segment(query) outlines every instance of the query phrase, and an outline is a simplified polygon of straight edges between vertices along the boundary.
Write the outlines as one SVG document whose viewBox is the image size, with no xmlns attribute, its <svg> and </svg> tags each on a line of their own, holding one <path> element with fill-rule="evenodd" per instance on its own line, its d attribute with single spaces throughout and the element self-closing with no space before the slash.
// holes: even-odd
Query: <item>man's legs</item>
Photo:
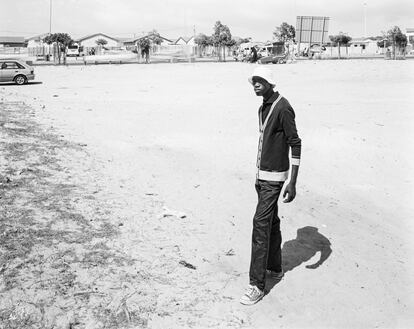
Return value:
<svg viewBox="0 0 414 329">
<path fill-rule="evenodd" d="M 276 203 L 273 215 L 271 232 L 270 237 L 270 243 L 268 257 L 267 265 L 267 269 L 278 273 L 282 272 L 282 261 L 281 246 L 282 238 L 280 228 L 280 219 L 278 216 L 278 208 Z"/>
<path fill-rule="evenodd" d="M 280 234 L 279 224 L 275 226 L 274 236 L 277 240 L 271 245 L 270 243 L 272 228 L 272 222 L 276 212 L 276 219 L 277 217 L 277 202 L 284 182 L 271 182 L 259 180 L 256 188 L 258 195 L 258 202 L 256 212 L 253 219 L 252 248 L 250 270 L 250 284 L 257 287 L 263 291 L 265 286 L 266 270 L 268 267 L 268 262 L 269 252 L 273 253 L 279 249 L 279 256 L 280 254 L 280 237 L 278 242 L 277 230 Z M 277 264 L 277 257 L 272 257 L 272 266 Z M 279 242 L 279 248 L 276 247 Z M 272 246 L 275 249 L 270 250 Z"/>
</svg>

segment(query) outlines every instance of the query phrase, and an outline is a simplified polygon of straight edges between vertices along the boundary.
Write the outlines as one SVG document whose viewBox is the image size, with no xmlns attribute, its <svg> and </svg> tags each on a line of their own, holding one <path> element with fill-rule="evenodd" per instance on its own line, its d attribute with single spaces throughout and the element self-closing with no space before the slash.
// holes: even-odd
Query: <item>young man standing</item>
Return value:
<svg viewBox="0 0 414 329">
<path fill-rule="evenodd" d="M 300 160 L 301 148 L 301 140 L 298 136 L 295 121 L 295 113 L 287 100 L 274 90 L 275 82 L 271 71 L 263 66 L 259 66 L 255 69 L 253 74 L 249 79 L 257 96 L 263 97 L 263 103 L 259 110 L 259 119 L 260 135 L 258 148 L 257 163 L 256 189 L 258 196 L 258 202 L 253 222 L 251 262 L 249 275 L 250 283 L 248 288 L 240 300 L 241 304 L 250 305 L 255 304 L 263 298 L 266 279 L 266 275 L 279 280 L 283 277 L 281 246 L 280 220 L 278 216 L 278 209 L 277 202 L 283 186 L 289 175 L 289 148 L 291 152 L 291 164 L 290 181 L 286 186 L 283 194 L 284 202 L 291 202 L 296 196 L 296 182 Z"/>
</svg>

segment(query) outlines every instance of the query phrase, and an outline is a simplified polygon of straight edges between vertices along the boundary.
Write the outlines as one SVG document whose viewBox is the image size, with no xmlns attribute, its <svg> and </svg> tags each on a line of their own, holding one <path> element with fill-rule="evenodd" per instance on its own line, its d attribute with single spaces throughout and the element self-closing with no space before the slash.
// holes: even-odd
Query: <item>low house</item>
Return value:
<svg viewBox="0 0 414 329">
<path fill-rule="evenodd" d="M 46 54 L 50 54 L 52 50 L 51 46 L 47 44 L 43 41 L 45 37 L 49 35 L 49 33 L 44 33 L 42 34 L 41 34 L 26 38 L 25 40 L 27 44 L 27 48 L 29 56 L 40 56 L 42 57 L 46 55 Z"/>
<path fill-rule="evenodd" d="M 165 47 L 164 51 L 167 51 L 173 54 L 178 57 L 191 57 L 197 54 L 197 46 L 195 42 L 195 40 L 193 36 L 189 37 L 183 37 L 181 36 L 172 42 L 166 47 Z"/>
<path fill-rule="evenodd" d="M 25 40 L 24 37 L 18 37 L 4 36 L 0 36 L 0 48 L 11 47 L 17 48 L 20 47 L 26 47 L 27 45 Z"/>
<path fill-rule="evenodd" d="M 160 38 L 161 39 L 161 43 L 160 46 L 164 46 L 172 43 L 172 40 L 166 38 L 159 35 L 155 35 L 154 33 L 149 33 L 149 34 L 138 37 L 133 38 L 126 40 L 123 42 L 124 46 L 125 46 L 130 49 L 134 48 L 138 46 L 140 40 L 146 38 L 153 40 L 156 38 Z"/>
<path fill-rule="evenodd" d="M 156 39 L 161 42 L 158 44 L 153 43 L 151 48 L 150 51 L 152 54 L 164 54 L 166 51 L 168 54 L 170 45 L 172 42 L 172 40 L 166 38 L 159 35 L 160 34 L 148 33 L 150 34 L 139 36 L 141 37 L 137 37 L 127 40 L 124 41 L 124 46 L 129 50 L 134 51 L 138 50 L 140 40 L 147 38 L 150 40 L 154 41 Z"/>
<path fill-rule="evenodd" d="M 409 53 L 413 51 L 414 49 L 414 28 L 408 28 L 406 29 L 407 43 L 407 50 Z"/>
<path fill-rule="evenodd" d="M 97 41 L 102 39 L 106 41 L 105 47 L 108 48 L 116 48 L 122 46 L 122 42 L 118 39 L 107 35 L 102 33 L 98 33 L 90 35 L 74 40 L 82 46 L 86 48 L 91 48 L 96 47 L 98 46 Z"/>
<path fill-rule="evenodd" d="M 353 38 L 350 42 L 348 46 L 348 51 L 349 55 L 372 55 L 381 53 L 381 51 L 377 44 L 378 40 L 371 38 Z"/>
<path fill-rule="evenodd" d="M 27 47 L 30 48 L 42 47 L 46 44 L 43 41 L 43 40 L 47 35 L 48 37 L 48 33 L 45 33 L 30 37 L 25 39 L 26 44 L 27 42 Z"/>
</svg>

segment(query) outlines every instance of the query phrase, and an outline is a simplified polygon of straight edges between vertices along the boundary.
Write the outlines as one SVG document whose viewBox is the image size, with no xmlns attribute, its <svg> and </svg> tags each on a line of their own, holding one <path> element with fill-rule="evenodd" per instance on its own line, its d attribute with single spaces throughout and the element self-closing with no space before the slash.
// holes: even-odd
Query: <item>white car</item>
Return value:
<svg viewBox="0 0 414 329">
<path fill-rule="evenodd" d="M 34 68 L 30 66 L 26 63 L 20 60 L 4 59 L 0 59 L 0 82 L 14 82 L 19 85 L 22 85 L 26 83 L 30 80 L 34 80 L 35 76 L 34 72 Z"/>
</svg>

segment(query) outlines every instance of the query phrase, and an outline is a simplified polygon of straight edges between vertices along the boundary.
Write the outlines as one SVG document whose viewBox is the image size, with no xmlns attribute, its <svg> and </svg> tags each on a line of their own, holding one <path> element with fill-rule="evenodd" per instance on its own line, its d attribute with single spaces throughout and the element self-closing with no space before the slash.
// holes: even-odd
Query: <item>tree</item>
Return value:
<svg viewBox="0 0 414 329">
<path fill-rule="evenodd" d="M 400 52 L 402 51 L 405 55 L 405 51 L 408 43 L 408 39 L 406 35 L 405 34 L 401 34 L 396 37 L 396 44 Z"/>
<path fill-rule="evenodd" d="M 236 45 L 237 43 L 237 41 L 235 39 L 231 38 L 226 44 L 226 46 L 230 48 Z"/>
<path fill-rule="evenodd" d="M 159 45 L 161 44 L 163 40 L 158 32 L 154 29 L 153 30 L 149 35 L 152 45 Z"/>
<path fill-rule="evenodd" d="M 242 45 L 240 44 L 251 42 L 252 38 L 248 37 L 250 38 L 238 38 L 240 39 L 236 40 L 236 44 L 234 45 L 239 46 Z"/>
<path fill-rule="evenodd" d="M 150 48 L 151 44 L 151 42 L 148 37 L 145 37 L 138 40 L 138 45 L 141 50 L 146 50 Z"/>
<path fill-rule="evenodd" d="M 104 46 L 109 42 L 105 39 L 101 38 L 97 40 L 96 39 L 96 44 L 99 46 Z"/>
<path fill-rule="evenodd" d="M 389 48 L 387 47 L 391 46 L 391 42 L 387 39 L 385 38 L 381 40 L 378 40 L 377 42 L 377 46 L 380 48 Z"/>
<path fill-rule="evenodd" d="M 159 45 L 161 44 L 163 40 L 158 32 L 154 29 L 152 32 L 148 33 L 148 35 L 140 39 L 138 39 L 137 44 L 141 52 L 141 56 L 146 58 L 145 59 L 146 63 L 149 63 L 150 57 L 150 52 L 151 48 L 155 45 Z"/>
<path fill-rule="evenodd" d="M 342 32 L 341 31 L 338 35 L 330 36 L 330 39 L 334 44 L 338 46 L 338 56 L 339 60 L 341 58 L 340 49 L 341 45 L 345 45 L 347 47 L 352 38 L 346 34 Z"/>
<path fill-rule="evenodd" d="M 276 28 L 276 29 L 273 33 L 274 36 L 277 41 L 286 42 L 295 40 L 295 30 L 294 26 L 287 24 L 289 23 L 284 22 L 280 25 L 281 26 Z"/>
<path fill-rule="evenodd" d="M 149 38 L 148 37 L 144 37 L 144 38 L 139 39 L 137 43 L 141 51 L 141 56 L 146 58 L 145 59 L 146 63 L 150 62 L 149 61 L 149 54 L 151 46 L 151 42 Z"/>
<path fill-rule="evenodd" d="M 212 38 L 204 34 L 201 33 L 197 35 L 194 40 L 195 44 L 199 47 L 201 51 L 200 56 L 205 53 L 205 48 L 209 46 L 213 45 Z"/>
<path fill-rule="evenodd" d="M 406 35 L 403 34 L 398 26 L 394 26 L 394 27 L 387 31 L 386 37 L 390 42 L 392 46 L 393 52 L 393 58 L 396 59 L 396 48 L 400 51 L 406 47 L 407 45 L 407 39 Z"/>
<path fill-rule="evenodd" d="M 69 34 L 65 33 L 53 33 L 55 34 L 50 34 L 43 39 L 44 42 L 49 45 L 54 44 L 56 44 L 57 51 L 59 64 L 61 64 L 61 57 L 62 53 L 65 54 L 65 51 L 67 47 L 73 43 L 73 41 Z M 66 54 L 64 57 L 64 62 L 66 62 Z"/>
<path fill-rule="evenodd" d="M 219 61 L 221 60 L 221 54 L 222 48 L 224 52 L 224 56 L 223 60 L 225 61 L 225 48 L 229 46 L 228 45 L 232 44 L 232 36 L 230 30 L 228 26 L 224 25 L 219 21 L 218 20 L 215 24 L 214 28 L 214 32 L 212 36 L 212 41 L 213 45 L 217 48 Z"/>
</svg>

